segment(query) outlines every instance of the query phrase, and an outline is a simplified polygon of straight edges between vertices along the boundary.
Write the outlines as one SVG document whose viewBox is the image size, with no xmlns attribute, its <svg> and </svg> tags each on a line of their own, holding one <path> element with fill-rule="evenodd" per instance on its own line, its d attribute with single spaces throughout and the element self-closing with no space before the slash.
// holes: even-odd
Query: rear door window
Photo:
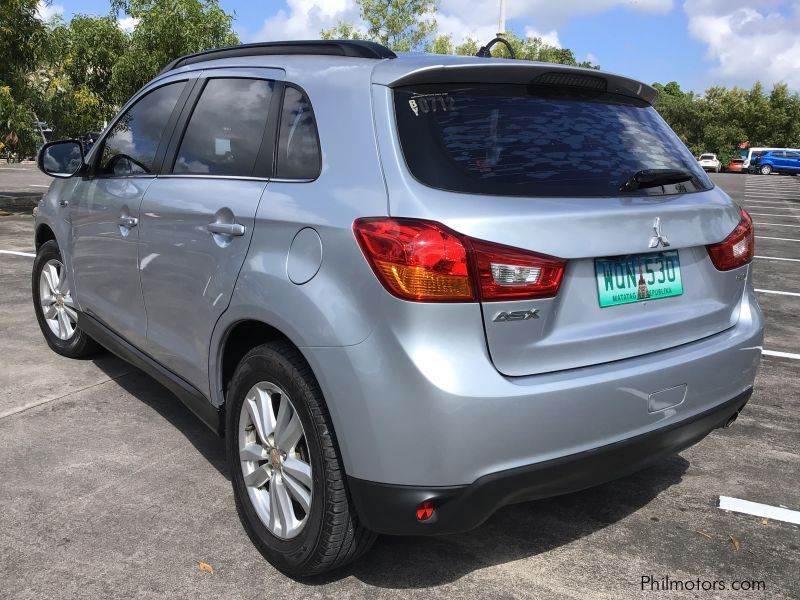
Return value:
<svg viewBox="0 0 800 600">
<path fill-rule="evenodd" d="M 162 86 L 148 93 L 136 102 L 115 124 L 104 140 L 97 172 L 102 175 L 116 175 L 120 176 L 149 174 L 153 172 L 155 156 L 171 115 L 186 84 L 182 81 Z"/>
<path fill-rule="evenodd" d="M 232 176 L 252 176 L 267 122 L 274 85 L 272 81 L 257 79 L 235 78 L 208 79 L 189 121 L 174 164 L 173 173 Z"/>
<path fill-rule="evenodd" d="M 396 117 L 402 151 L 409 169 L 418 180 L 431 187 L 455 192 L 515 196 L 565 196 L 572 197 L 619 196 L 622 185 L 637 172 L 647 169 L 675 169 L 689 172 L 692 178 L 683 184 L 638 190 L 639 194 L 673 193 L 707 190 L 713 186 L 691 153 L 652 107 L 643 102 L 604 92 L 548 86 L 489 84 L 445 84 L 396 88 L 394 93 Z"/>
<path fill-rule="evenodd" d="M 317 129 L 314 115 L 310 101 L 302 91 L 295 87 L 286 85 L 281 117 L 276 162 L 276 177 L 284 179 L 313 180 L 319 176 L 321 169 L 321 156 Z"/>
</svg>

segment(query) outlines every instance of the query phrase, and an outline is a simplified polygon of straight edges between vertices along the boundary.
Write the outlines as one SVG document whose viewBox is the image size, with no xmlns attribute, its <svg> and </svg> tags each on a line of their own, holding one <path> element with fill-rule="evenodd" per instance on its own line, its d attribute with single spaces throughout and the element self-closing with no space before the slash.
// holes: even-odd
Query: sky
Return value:
<svg viewBox="0 0 800 600">
<path fill-rule="evenodd" d="M 769 87 L 775 82 L 784 81 L 794 90 L 800 91 L 800 0 L 506 0 L 507 27 L 519 35 L 540 36 L 551 44 L 572 49 L 579 60 L 587 59 L 600 65 L 603 70 L 623 74 L 649 83 L 676 81 L 684 88 L 700 92 L 714 85 L 737 85 L 749 87 L 757 80 Z M 223 9 L 235 15 L 234 27 L 243 43 L 283 39 L 316 39 L 321 29 L 334 26 L 341 20 L 360 24 L 359 13 L 355 0 L 219 0 Z M 436 18 L 440 33 L 450 34 L 457 43 L 469 35 L 484 43 L 493 37 L 498 27 L 500 0 L 439 0 Z M 41 5 L 40 14 L 45 17 L 60 14 L 67 20 L 74 14 L 108 14 L 109 0 L 54 0 L 50 6 Z M 132 19 L 119 15 L 120 26 L 129 29 L 135 25 Z"/>
</svg>

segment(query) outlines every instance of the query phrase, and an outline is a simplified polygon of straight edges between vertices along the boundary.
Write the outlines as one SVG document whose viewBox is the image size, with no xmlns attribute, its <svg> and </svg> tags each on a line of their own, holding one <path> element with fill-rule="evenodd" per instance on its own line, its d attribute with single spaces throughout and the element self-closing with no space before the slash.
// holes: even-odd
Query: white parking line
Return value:
<svg viewBox="0 0 800 600">
<path fill-rule="evenodd" d="M 755 289 L 756 292 L 768 294 L 781 295 L 800 297 L 800 293 L 794 292 L 789 292 L 773 290 L 759 289 Z"/>
<path fill-rule="evenodd" d="M 779 521 L 796 524 L 800 524 L 800 511 L 796 511 L 781 507 L 776 507 L 769 505 L 753 502 L 725 496 L 719 496 L 718 508 L 722 509 Z"/>
<path fill-rule="evenodd" d="M 769 205 L 759 205 L 751 207 L 757 210 L 765 209 L 770 210 L 776 210 L 793 211 L 800 210 L 800 205 L 798 208 L 788 207 Z"/>
<path fill-rule="evenodd" d="M 774 214 L 776 213 L 759 213 L 752 212 L 748 213 L 751 215 L 762 216 L 770 216 L 785 217 L 800 218 L 800 215 Z"/>
<path fill-rule="evenodd" d="M 36 255 L 35 253 L 31 253 L 18 251 L 4 250 L 0 250 L 0 254 L 5 254 L 18 256 L 31 257 L 35 257 Z"/>
<path fill-rule="evenodd" d="M 784 227 L 800 228 L 800 225 L 784 224 L 771 223 L 761 222 L 754 222 L 755 225 L 773 226 Z"/>
<path fill-rule="evenodd" d="M 779 201 L 781 200 L 754 200 L 746 199 L 742 202 L 757 204 L 771 204 L 774 202 Z"/>
<path fill-rule="evenodd" d="M 796 360 L 800 360 L 800 354 L 784 352 L 776 351 L 762 350 L 763 355 Z"/>
<path fill-rule="evenodd" d="M 758 239 L 776 240 L 781 241 L 800 242 L 800 239 L 788 238 L 773 237 L 765 236 L 755 236 L 757 240 Z"/>
<path fill-rule="evenodd" d="M 30 188 L 31 187 L 47 188 L 51 187 L 49 185 L 31 184 Z"/>
<path fill-rule="evenodd" d="M 754 258 L 769 260 L 785 261 L 794 262 L 800 262 L 800 259 L 786 258 L 780 257 L 760 256 L 756 255 Z"/>
</svg>

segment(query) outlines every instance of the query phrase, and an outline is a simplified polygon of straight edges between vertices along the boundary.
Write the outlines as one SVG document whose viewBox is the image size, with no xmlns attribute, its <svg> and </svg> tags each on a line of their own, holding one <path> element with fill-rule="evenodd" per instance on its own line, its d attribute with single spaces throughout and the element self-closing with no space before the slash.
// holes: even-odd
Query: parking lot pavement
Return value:
<svg viewBox="0 0 800 600">
<path fill-rule="evenodd" d="M 58 357 L 46 347 L 34 319 L 29 293 L 31 257 L 0 253 L 0 598 L 123 598 L 200 597 L 204 598 L 323 597 L 365 598 L 424 597 L 461 598 L 473 597 L 620 598 L 653 597 L 653 592 L 641 592 L 641 578 L 724 581 L 728 590 L 688 594 L 700 598 L 796 598 L 800 583 L 800 529 L 796 525 L 723 511 L 714 506 L 721 495 L 800 510 L 800 359 L 765 355 L 752 399 L 732 430 L 717 430 L 698 445 L 639 474 L 580 493 L 504 508 L 474 532 L 438 538 L 380 538 L 373 550 L 357 564 L 323 578 L 301 583 L 284 577 L 263 560 L 246 537 L 236 517 L 222 443 L 169 393 L 142 373 L 107 355 L 78 362 Z M 800 258 L 800 242 L 764 238 L 800 238 L 800 229 L 766 224 L 756 215 L 757 256 L 752 271 L 768 321 L 765 350 L 800 354 L 797 319 L 800 303 L 800 291 L 800 263 L 773 258 Z M 716 182 L 751 212 L 763 195 L 777 207 L 800 208 L 800 178 L 714 175 Z M 26 215 L 0 217 L 0 249 L 32 251 L 32 219 Z M 732 581 L 764 581 L 762 592 L 730 592 Z M 800 217 L 783 216 L 780 223 L 800 225 Z M 213 566 L 214 574 L 199 570 L 200 560 Z"/>
<path fill-rule="evenodd" d="M 52 180 L 37 169 L 35 163 L 29 162 L 8 164 L 4 161 L 0 161 L 0 211 L 7 212 L 29 212 L 48 187 Z"/>
</svg>

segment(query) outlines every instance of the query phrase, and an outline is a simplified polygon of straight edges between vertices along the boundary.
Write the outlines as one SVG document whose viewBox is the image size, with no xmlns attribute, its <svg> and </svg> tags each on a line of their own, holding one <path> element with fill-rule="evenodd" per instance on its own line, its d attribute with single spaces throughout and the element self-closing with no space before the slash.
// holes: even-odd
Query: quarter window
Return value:
<svg viewBox="0 0 800 600">
<path fill-rule="evenodd" d="M 185 82 L 177 82 L 160 87 L 141 98 L 118 120 L 104 142 L 99 168 L 100 174 L 121 176 L 147 174 L 152 173 L 154 160 L 160 143 L 170 117 L 185 86 Z"/>
<path fill-rule="evenodd" d="M 315 179 L 319 176 L 321 169 L 321 159 L 317 128 L 311 104 L 306 95 L 296 88 L 286 86 L 281 117 L 276 169 L 276 177 L 286 179 Z"/>
<path fill-rule="evenodd" d="M 274 85 L 272 81 L 238 78 L 208 80 L 189 122 L 174 165 L 173 173 L 237 176 L 252 176 L 266 124 Z"/>
</svg>

